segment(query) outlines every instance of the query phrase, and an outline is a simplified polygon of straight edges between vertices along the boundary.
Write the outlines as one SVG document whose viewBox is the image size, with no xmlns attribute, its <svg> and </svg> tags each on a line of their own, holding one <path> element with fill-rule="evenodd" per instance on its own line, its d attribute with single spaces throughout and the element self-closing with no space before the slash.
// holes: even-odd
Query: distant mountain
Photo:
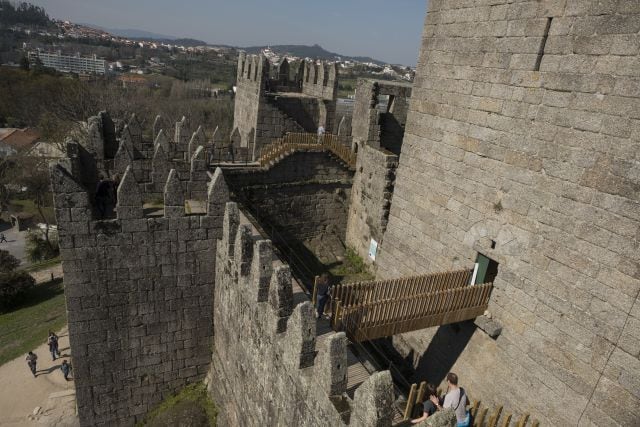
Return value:
<svg viewBox="0 0 640 427">
<path fill-rule="evenodd" d="M 99 30 L 104 31 L 116 36 L 129 38 L 146 39 L 159 39 L 170 40 L 172 41 L 177 39 L 177 37 L 150 32 L 142 30 L 132 29 L 115 29 L 102 27 L 97 25 L 93 24 L 82 23 L 82 25 Z"/>
<path fill-rule="evenodd" d="M 318 44 L 314 44 L 313 46 L 301 45 L 284 45 L 262 46 L 256 46 L 243 48 L 246 52 L 256 54 L 268 47 L 274 52 L 281 55 L 288 54 L 294 56 L 328 60 L 335 60 L 340 57 L 343 60 L 348 60 L 362 62 L 369 62 L 384 66 L 385 62 L 368 57 L 354 56 L 347 56 L 327 51 Z"/>
</svg>

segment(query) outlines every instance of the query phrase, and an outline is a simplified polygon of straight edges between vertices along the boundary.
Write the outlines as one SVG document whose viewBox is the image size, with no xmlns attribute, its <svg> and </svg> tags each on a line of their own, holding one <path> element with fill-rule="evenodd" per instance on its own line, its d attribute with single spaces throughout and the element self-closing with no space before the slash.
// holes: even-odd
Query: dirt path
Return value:
<svg viewBox="0 0 640 427">
<path fill-rule="evenodd" d="M 44 283 L 49 281 L 53 278 L 60 278 L 63 276 L 62 267 L 61 263 L 36 271 L 30 273 L 33 278 L 35 279 L 37 284 Z"/>
<path fill-rule="evenodd" d="M 67 328 L 65 328 L 58 333 L 62 358 L 52 361 L 46 343 L 33 350 L 38 357 L 37 377 L 33 378 L 25 360 L 26 355 L 20 357 L 0 366 L 0 379 L 2 386 L 0 390 L 0 426 L 20 427 L 25 426 L 55 426 L 70 427 L 79 425 L 75 412 L 75 393 L 72 381 L 65 381 L 59 366 L 63 359 L 71 361 Z"/>
</svg>

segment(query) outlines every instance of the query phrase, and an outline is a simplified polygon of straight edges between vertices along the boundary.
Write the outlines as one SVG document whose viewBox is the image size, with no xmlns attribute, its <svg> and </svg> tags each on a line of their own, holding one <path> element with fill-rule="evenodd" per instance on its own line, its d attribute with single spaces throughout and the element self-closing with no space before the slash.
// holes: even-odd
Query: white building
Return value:
<svg viewBox="0 0 640 427">
<path fill-rule="evenodd" d="M 35 64 L 38 58 L 43 66 L 53 68 L 62 72 L 71 72 L 79 74 L 105 74 L 106 70 L 106 60 L 98 59 L 95 54 L 91 57 L 80 57 L 78 53 L 76 56 L 63 55 L 59 52 L 54 54 L 33 51 L 28 54 L 30 63 Z"/>
</svg>

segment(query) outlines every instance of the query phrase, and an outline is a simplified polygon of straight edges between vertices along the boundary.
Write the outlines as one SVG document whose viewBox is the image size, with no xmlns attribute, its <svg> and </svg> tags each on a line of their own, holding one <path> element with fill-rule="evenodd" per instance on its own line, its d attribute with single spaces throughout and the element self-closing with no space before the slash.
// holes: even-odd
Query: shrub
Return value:
<svg viewBox="0 0 640 427">
<path fill-rule="evenodd" d="M 35 233 L 30 233 L 27 237 L 27 242 L 26 251 L 29 258 L 32 262 L 42 261 L 56 257 L 59 253 L 59 249 L 57 240 L 50 238 L 48 242 L 37 234 Z"/>
<path fill-rule="evenodd" d="M 5 311 L 14 307 L 21 302 L 25 294 L 35 286 L 35 279 L 27 273 L 23 271 L 10 271 L 6 272 L 0 273 L 0 311 Z"/>
<path fill-rule="evenodd" d="M 0 273 L 4 273 L 13 271 L 17 268 L 20 263 L 18 259 L 5 250 L 0 250 Z"/>
</svg>

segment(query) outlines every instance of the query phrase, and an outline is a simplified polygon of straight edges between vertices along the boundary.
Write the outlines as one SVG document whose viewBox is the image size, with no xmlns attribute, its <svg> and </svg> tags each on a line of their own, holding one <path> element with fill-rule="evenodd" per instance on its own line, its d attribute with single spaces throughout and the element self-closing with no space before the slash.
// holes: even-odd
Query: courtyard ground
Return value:
<svg viewBox="0 0 640 427">
<path fill-rule="evenodd" d="M 79 425 L 75 413 L 75 393 L 72 381 L 64 381 L 60 366 L 63 359 L 71 361 L 67 329 L 66 327 L 57 332 L 60 339 L 60 350 L 63 357 L 52 362 L 46 341 L 46 334 L 42 339 L 43 344 L 32 350 L 38 355 L 37 378 L 33 377 L 25 361 L 26 354 L 0 366 L 0 376 L 3 386 L 0 390 L 0 426 L 14 427 L 31 426 L 54 426 L 69 427 Z"/>
<path fill-rule="evenodd" d="M 0 220 L 0 233 L 4 234 L 7 240 L 7 242 L 0 243 L 0 249 L 7 251 L 21 261 L 20 267 L 23 267 L 29 263 L 26 256 L 25 246 L 27 231 L 18 232 L 17 228 L 11 227 L 11 224 Z"/>
<path fill-rule="evenodd" d="M 29 301 L 11 312 L 0 315 L 0 378 L 3 386 L 0 391 L 0 426 L 56 426 L 69 427 L 78 425 L 75 413 L 75 393 L 72 381 L 66 382 L 59 368 L 63 359 L 71 360 L 66 322 L 66 314 L 63 290 L 61 279 L 62 273 L 60 263 L 31 273 L 38 283 Z M 45 341 L 49 330 L 55 330 L 60 338 L 60 350 L 63 357 L 53 362 Z M 38 376 L 33 379 L 25 360 L 26 354 L 30 349 L 38 355 Z M 52 273 L 57 280 L 50 282 Z"/>
</svg>

